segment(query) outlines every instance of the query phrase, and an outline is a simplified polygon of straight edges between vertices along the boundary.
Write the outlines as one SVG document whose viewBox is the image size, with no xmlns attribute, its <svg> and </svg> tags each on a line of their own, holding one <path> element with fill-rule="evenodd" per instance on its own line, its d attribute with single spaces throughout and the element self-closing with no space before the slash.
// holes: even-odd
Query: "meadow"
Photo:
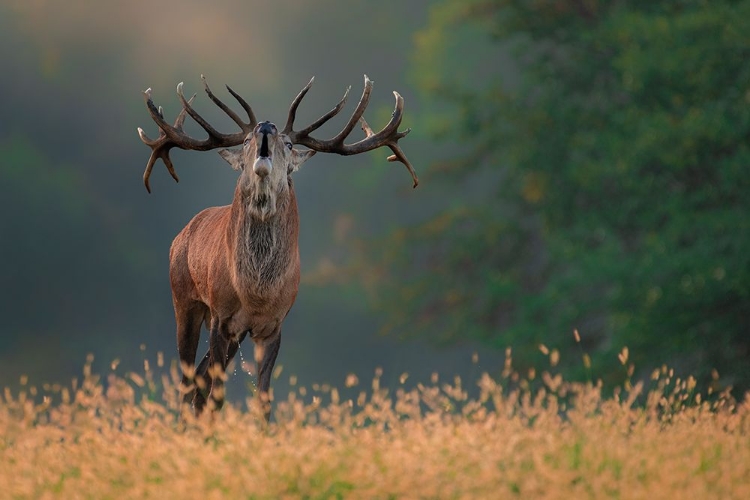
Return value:
<svg viewBox="0 0 750 500">
<path fill-rule="evenodd" d="M 5 389 L 0 406 L 0 497 L 5 498 L 317 498 L 634 498 L 750 498 L 750 400 L 736 401 L 726 393 L 700 393 L 693 378 L 680 379 L 667 367 L 655 370 L 649 380 L 631 383 L 629 379 L 616 392 L 605 397 L 600 382 L 567 382 L 553 370 L 518 374 L 509 363 L 495 379 L 486 374 L 466 388 L 458 377 L 444 382 L 436 373 L 430 383 L 410 386 L 407 373 L 401 376 L 402 387 L 388 390 L 381 387 L 381 372 L 364 385 L 352 374 L 339 387 L 305 386 L 291 378 L 295 388 L 284 401 L 274 401 L 274 418 L 266 425 L 252 397 L 243 404 L 229 402 L 221 412 L 194 419 L 180 404 L 176 367 L 164 368 L 161 355 L 155 367 L 146 362 L 144 372 L 119 374 L 114 363 L 110 373 L 98 376 L 87 363 L 80 381 L 59 385 L 36 387 L 23 376 L 20 390 Z"/>
</svg>

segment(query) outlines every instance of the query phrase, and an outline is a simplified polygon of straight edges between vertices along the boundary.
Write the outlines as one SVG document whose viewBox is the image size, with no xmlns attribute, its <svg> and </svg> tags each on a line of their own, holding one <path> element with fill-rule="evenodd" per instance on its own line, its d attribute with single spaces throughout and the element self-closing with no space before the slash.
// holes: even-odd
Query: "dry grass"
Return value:
<svg viewBox="0 0 750 500">
<path fill-rule="evenodd" d="M 196 420 L 179 412 L 175 370 L 158 377 L 147 368 L 145 375 L 108 376 L 105 384 L 86 366 L 82 384 L 38 390 L 26 384 L 19 394 L 6 390 L 0 408 L 0 495 L 4 498 L 593 498 L 750 498 L 750 401 L 737 404 L 723 396 L 705 402 L 695 393 L 693 380 L 674 380 L 666 369 L 656 373 L 649 392 L 628 385 L 614 397 L 604 398 L 598 385 L 565 382 L 549 373 L 523 378 L 507 370 L 498 382 L 485 375 L 480 379 L 476 397 L 469 397 L 458 380 L 389 393 L 379 387 L 378 377 L 358 397 L 355 386 L 352 400 L 339 395 L 339 390 L 324 387 L 309 391 L 300 387 L 285 401 L 275 402 L 275 421 L 265 428 L 252 404 L 248 410 L 229 405 L 212 418 Z"/>
</svg>

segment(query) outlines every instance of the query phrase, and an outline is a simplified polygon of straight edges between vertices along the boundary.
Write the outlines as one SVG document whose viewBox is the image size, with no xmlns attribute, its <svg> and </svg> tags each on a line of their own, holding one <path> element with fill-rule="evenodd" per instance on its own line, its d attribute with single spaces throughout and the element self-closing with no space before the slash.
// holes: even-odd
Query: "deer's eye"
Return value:
<svg viewBox="0 0 750 500">
<path fill-rule="evenodd" d="M 250 142 L 250 140 L 249 139 L 245 139 L 244 142 L 244 146 L 248 146 Z"/>
<path fill-rule="evenodd" d="M 288 142 L 287 141 L 286 146 L 288 150 L 292 150 L 293 146 L 294 145 L 290 142 Z"/>
</svg>

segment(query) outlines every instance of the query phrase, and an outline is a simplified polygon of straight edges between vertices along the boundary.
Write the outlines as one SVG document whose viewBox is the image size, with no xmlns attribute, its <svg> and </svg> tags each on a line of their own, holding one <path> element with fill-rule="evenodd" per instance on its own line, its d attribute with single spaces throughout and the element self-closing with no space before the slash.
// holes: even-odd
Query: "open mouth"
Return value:
<svg viewBox="0 0 750 500">
<path fill-rule="evenodd" d="M 269 149 L 268 138 L 268 134 L 264 133 L 262 139 L 260 148 L 258 150 L 258 157 L 261 158 L 268 158 L 270 154 Z"/>
</svg>

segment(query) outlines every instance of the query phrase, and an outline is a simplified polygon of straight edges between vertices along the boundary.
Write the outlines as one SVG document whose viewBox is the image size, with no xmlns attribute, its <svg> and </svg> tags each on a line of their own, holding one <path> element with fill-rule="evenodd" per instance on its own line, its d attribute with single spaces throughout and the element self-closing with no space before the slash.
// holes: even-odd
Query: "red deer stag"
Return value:
<svg viewBox="0 0 750 500">
<path fill-rule="evenodd" d="M 162 110 L 154 105 L 149 88 L 143 94 L 151 116 L 160 129 L 159 138 L 151 139 L 139 128 L 140 139 L 152 149 L 143 177 L 146 188 L 150 193 L 149 177 L 157 159 L 161 159 L 174 179 L 178 179 L 168 153 L 173 148 L 202 151 L 242 145 L 239 149 L 221 149 L 217 152 L 240 174 L 231 205 L 205 209 L 196 215 L 175 238 L 170 249 L 170 277 L 177 330 L 177 347 L 183 371 L 182 384 L 186 404 L 191 404 L 198 415 L 206 404 L 206 392 L 214 408 L 220 408 L 224 399 L 223 383 L 226 367 L 247 335 L 254 341 L 259 393 L 268 419 L 270 409 L 268 395 L 271 375 L 280 346 L 281 326 L 296 298 L 300 277 L 298 241 L 299 220 L 296 199 L 291 176 L 303 163 L 317 152 L 355 155 L 386 146 L 394 152 L 387 160 L 402 162 L 411 173 L 415 188 L 418 182 L 415 172 L 397 142 L 411 130 L 397 131 L 402 119 L 403 98 L 394 91 L 396 102 L 392 117 L 381 131 L 374 133 L 363 118 L 372 91 L 372 81 L 365 76 L 363 95 L 343 130 L 329 140 L 320 140 L 309 135 L 340 112 L 344 106 L 349 90 L 335 107 L 304 129 L 293 130 L 297 108 L 313 83 L 312 78 L 291 103 L 286 124 L 281 131 L 269 121 L 258 122 L 250 106 L 227 85 L 228 90 L 248 115 L 247 123 L 214 95 L 202 77 L 204 88 L 209 98 L 240 127 L 240 131 L 232 134 L 221 134 L 195 111 L 190 100 L 184 97 L 181 83 L 176 87 L 182 109 L 173 125 L 166 123 Z M 209 348 L 198 367 L 194 369 L 201 328 L 204 322 L 209 330 Z M 209 135 L 203 140 L 192 138 L 182 129 L 187 114 Z M 344 143 L 359 120 L 365 138 L 350 144 Z M 295 144 L 305 146 L 305 150 L 294 149 Z"/>
</svg>

